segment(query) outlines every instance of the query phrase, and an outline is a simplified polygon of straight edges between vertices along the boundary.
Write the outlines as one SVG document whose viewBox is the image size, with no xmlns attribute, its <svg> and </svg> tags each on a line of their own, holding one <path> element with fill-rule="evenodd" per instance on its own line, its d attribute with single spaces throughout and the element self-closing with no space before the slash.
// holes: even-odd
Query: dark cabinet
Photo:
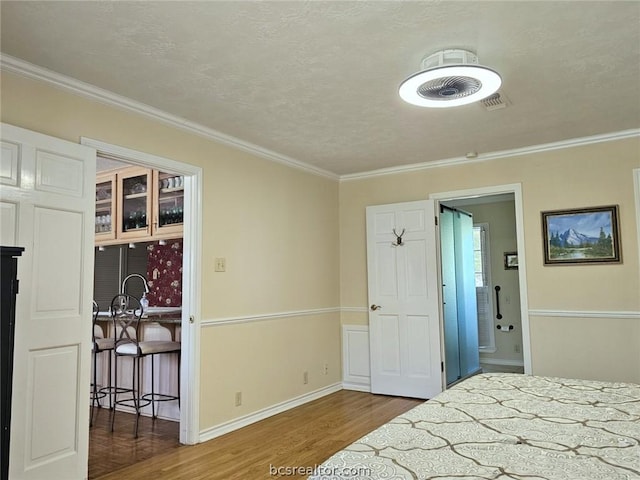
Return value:
<svg viewBox="0 0 640 480">
<path fill-rule="evenodd" d="M 1 477 L 4 480 L 8 478 L 11 410 L 13 359 L 15 316 L 15 302 L 18 291 L 17 268 L 18 257 L 22 255 L 24 248 L 18 247 L 10 247 L 0 246 L 1 260 L 0 269 L 1 285 L 0 320 L 1 324 L 0 333 L 1 381 L 0 385 L 1 435 L 1 462 L 2 466 Z"/>
</svg>

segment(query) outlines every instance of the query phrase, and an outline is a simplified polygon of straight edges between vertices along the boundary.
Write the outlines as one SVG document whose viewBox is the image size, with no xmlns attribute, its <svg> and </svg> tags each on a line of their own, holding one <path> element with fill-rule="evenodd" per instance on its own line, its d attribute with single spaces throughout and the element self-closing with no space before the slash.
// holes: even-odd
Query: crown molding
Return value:
<svg viewBox="0 0 640 480">
<path fill-rule="evenodd" d="M 365 172 L 343 175 L 339 177 L 341 182 L 389 175 L 423 170 L 448 166 L 454 166 L 493 160 L 536 153 L 558 150 L 575 147 L 636 137 L 640 137 L 640 129 L 631 129 L 623 131 L 565 140 L 561 141 L 506 150 L 481 154 L 474 158 L 459 157 L 380 169 Z"/>
<path fill-rule="evenodd" d="M 316 175 L 341 182 L 418 171 L 440 167 L 461 165 L 568 148 L 635 137 L 640 136 L 640 129 L 634 129 L 566 140 L 562 141 L 482 154 L 475 158 L 457 157 L 433 161 L 380 169 L 344 175 L 339 175 L 231 136 L 128 98 L 2 53 L 0 59 L 0 70 L 37 80 L 86 98 L 135 113 L 184 131 L 197 135 L 265 159 Z"/>
<path fill-rule="evenodd" d="M 176 128 L 246 152 L 270 161 L 278 163 L 316 175 L 338 181 L 340 177 L 336 174 L 295 159 L 261 147 L 177 116 L 98 87 L 72 78 L 2 53 L 0 57 L 0 70 L 37 80 L 86 98 L 135 113 Z"/>
</svg>

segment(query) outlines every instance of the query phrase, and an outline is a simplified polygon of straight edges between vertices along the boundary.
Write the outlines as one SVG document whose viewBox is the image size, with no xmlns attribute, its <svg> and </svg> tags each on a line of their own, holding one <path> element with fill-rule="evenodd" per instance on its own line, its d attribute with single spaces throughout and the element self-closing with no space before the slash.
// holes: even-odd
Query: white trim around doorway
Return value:
<svg viewBox="0 0 640 480">
<path fill-rule="evenodd" d="M 640 168 L 635 168 L 633 171 L 634 192 L 635 204 L 636 224 L 637 232 L 637 237 L 639 257 L 639 264 L 640 262 Z"/>
<path fill-rule="evenodd" d="M 200 441 L 199 422 L 199 405 L 200 385 L 199 381 L 200 337 L 200 316 L 202 245 L 202 181 L 203 173 L 200 167 L 84 137 L 81 137 L 81 144 L 95 148 L 99 155 L 150 168 L 165 170 L 184 176 L 184 207 L 183 262 L 183 305 L 181 326 L 182 330 L 181 339 L 183 345 L 181 360 L 180 442 L 184 444 L 195 444 Z"/>
<path fill-rule="evenodd" d="M 514 184 L 509 184 L 454 191 L 433 193 L 428 197 L 439 202 L 449 200 L 480 197 L 491 195 L 508 194 L 514 194 L 516 225 L 516 232 L 518 251 L 523 253 L 518 258 L 518 270 L 520 290 L 520 306 L 521 310 L 523 358 L 525 374 L 532 374 L 531 355 L 530 332 L 528 301 L 528 293 L 526 277 L 524 226 L 524 220 L 522 196 L 522 186 L 519 182 Z"/>
</svg>

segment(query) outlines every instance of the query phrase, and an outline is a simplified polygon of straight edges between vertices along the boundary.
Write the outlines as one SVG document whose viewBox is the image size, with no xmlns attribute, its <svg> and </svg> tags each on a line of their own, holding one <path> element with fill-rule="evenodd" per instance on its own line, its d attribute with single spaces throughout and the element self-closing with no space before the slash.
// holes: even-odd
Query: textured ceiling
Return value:
<svg viewBox="0 0 640 480">
<path fill-rule="evenodd" d="M 487 153 L 640 127 L 640 2 L 421 2 L 417 1 L 211 2 L 1 2 L 1 52 L 102 88 L 279 154 L 340 175 L 464 156 L 468 151 Z M 443 110 L 430 110 L 402 103 L 396 92 L 401 81 L 418 70 L 423 56 L 445 48 L 465 48 L 477 53 L 480 63 L 499 71 L 503 78 L 502 93 L 511 101 L 506 110 L 486 111 L 478 104 Z"/>
</svg>

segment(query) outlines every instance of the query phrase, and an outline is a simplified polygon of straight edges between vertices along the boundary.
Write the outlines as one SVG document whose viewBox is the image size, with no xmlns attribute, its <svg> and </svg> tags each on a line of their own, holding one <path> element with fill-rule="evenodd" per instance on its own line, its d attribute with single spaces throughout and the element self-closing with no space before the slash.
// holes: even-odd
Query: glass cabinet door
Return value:
<svg viewBox="0 0 640 480">
<path fill-rule="evenodd" d="M 97 175 L 96 180 L 95 237 L 96 244 L 105 241 L 116 239 L 116 230 L 115 226 L 116 220 L 116 173 Z"/>
<path fill-rule="evenodd" d="M 183 233 L 184 184 L 184 176 L 158 171 L 154 171 L 154 206 L 153 235 L 165 237 L 179 235 Z"/>
<path fill-rule="evenodd" d="M 140 168 L 136 167 L 121 172 L 118 177 L 119 213 L 118 234 L 118 238 L 125 239 L 134 239 L 148 236 L 151 234 L 149 226 L 151 201 L 152 174 L 150 169 Z"/>
</svg>

